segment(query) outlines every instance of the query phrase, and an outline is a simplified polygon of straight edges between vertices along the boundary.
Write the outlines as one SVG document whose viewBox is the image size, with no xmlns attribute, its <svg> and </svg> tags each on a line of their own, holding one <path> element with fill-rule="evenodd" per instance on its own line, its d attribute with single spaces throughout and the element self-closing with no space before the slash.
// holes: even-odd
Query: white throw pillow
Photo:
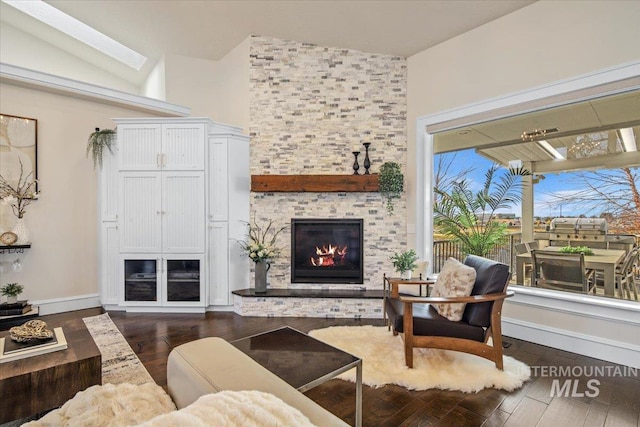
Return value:
<svg viewBox="0 0 640 427">
<path fill-rule="evenodd" d="M 476 270 L 472 267 L 466 265 L 453 258 L 449 258 L 443 266 L 438 276 L 431 294 L 434 297 L 451 297 L 468 296 L 471 294 L 476 278 Z M 452 321 L 459 321 L 462 319 L 466 304 L 462 303 L 453 304 L 449 303 L 443 303 L 441 304 L 433 304 L 434 309 L 442 316 Z"/>
</svg>

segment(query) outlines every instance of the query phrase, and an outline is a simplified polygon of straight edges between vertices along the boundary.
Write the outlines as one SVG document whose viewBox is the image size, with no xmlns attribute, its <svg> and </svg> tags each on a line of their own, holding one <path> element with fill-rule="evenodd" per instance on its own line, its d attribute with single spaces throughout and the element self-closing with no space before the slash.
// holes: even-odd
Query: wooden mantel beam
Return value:
<svg viewBox="0 0 640 427">
<path fill-rule="evenodd" d="M 256 192 L 375 192 L 379 191 L 378 174 L 371 174 L 369 175 L 251 175 L 251 191 Z"/>
</svg>

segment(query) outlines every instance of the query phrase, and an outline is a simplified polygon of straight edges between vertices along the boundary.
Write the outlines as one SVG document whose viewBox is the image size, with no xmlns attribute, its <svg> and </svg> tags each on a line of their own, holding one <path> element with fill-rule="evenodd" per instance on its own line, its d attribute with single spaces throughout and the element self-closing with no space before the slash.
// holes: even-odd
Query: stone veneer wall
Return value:
<svg viewBox="0 0 640 427">
<path fill-rule="evenodd" d="M 242 316 L 267 317 L 310 317 L 325 318 L 378 319 L 383 318 L 382 308 L 383 304 L 380 299 L 322 298 L 291 298 L 269 297 L 241 297 L 234 294 L 234 312 Z"/>
<path fill-rule="evenodd" d="M 392 161 L 400 163 L 406 172 L 406 60 L 402 58 L 255 36 L 250 39 L 250 103 L 251 175 L 272 174 L 288 175 L 313 174 L 352 174 L 353 151 L 362 151 L 359 159 L 363 173 L 364 142 L 370 142 L 371 173 L 377 173 L 382 163 Z M 396 201 L 394 215 L 387 213 L 380 193 L 251 193 L 251 215 L 260 225 L 272 220 L 277 227 L 289 225 L 292 218 L 364 218 L 364 286 L 368 289 L 382 289 L 382 275 L 393 271 L 389 256 L 394 252 L 406 249 L 406 197 Z M 290 231 L 279 236 L 279 246 L 283 248 L 282 255 L 273 262 L 268 276 L 272 288 L 353 288 L 358 285 L 340 284 L 290 284 Z"/>
</svg>

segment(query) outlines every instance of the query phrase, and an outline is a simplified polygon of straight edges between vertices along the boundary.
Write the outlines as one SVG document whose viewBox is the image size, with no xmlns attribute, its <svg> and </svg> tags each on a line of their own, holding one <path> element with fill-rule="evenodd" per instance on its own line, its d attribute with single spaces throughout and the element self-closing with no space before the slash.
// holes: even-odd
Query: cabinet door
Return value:
<svg viewBox="0 0 640 427">
<path fill-rule="evenodd" d="M 120 279 L 118 274 L 119 268 L 119 248 L 117 222 L 104 222 L 101 224 L 100 243 L 100 253 L 99 272 L 101 292 L 100 296 L 101 304 L 119 304 Z"/>
<path fill-rule="evenodd" d="M 164 124 L 162 127 L 162 150 L 161 161 L 163 170 L 204 170 L 205 162 L 205 147 L 206 133 L 204 124 Z"/>
<path fill-rule="evenodd" d="M 118 152 L 117 147 L 117 143 L 111 144 L 111 151 L 106 150 L 103 157 L 103 165 L 100 170 L 99 179 L 99 190 L 100 212 L 100 217 L 101 221 L 116 221 L 118 210 L 118 165 L 117 158 Z"/>
<path fill-rule="evenodd" d="M 214 221 L 228 221 L 228 216 L 228 145 L 227 138 L 209 138 L 209 145 L 209 220 Z"/>
<path fill-rule="evenodd" d="M 228 247 L 228 230 L 226 221 L 218 223 L 209 223 L 209 305 L 229 305 L 229 274 L 228 270 L 229 266 Z"/>
<path fill-rule="evenodd" d="M 152 173 L 148 172 L 121 172 L 119 177 L 120 207 L 120 213 L 118 220 L 120 235 L 120 252 L 149 253 L 160 253 L 162 249 L 162 240 L 161 219 L 162 215 L 161 192 L 161 176 L 159 172 Z"/>
<path fill-rule="evenodd" d="M 155 258 L 149 255 L 126 254 L 120 256 L 121 272 L 121 281 L 123 288 L 122 299 L 121 304 L 125 305 L 150 306 L 161 305 L 160 290 L 162 279 L 161 261 L 160 257 Z"/>
<path fill-rule="evenodd" d="M 161 141 L 161 125 L 157 124 L 151 124 L 145 125 L 141 124 L 131 125 L 124 124 L 118 126 L 117 134 L 118 136 L 118 148 L 119 170 L 124 171 L 155 171 L 160 169 L 162 160 Z"/>
<path fill-rule="evenodd" d="M 163 257 L 163 273 L 165 278 L 165 282 L 163 288 L 163 305 L 168 306 L 194 305 L 199 306 L 204 306 L 204 255 L 192 255 L 192 256 L 181 254 L 175 255 L 166 253 Z"/>
<path fill-rule="evenodd" d="M 205 253 L 205 207 L 204 172 L 162 172 L 162 244 L 163 252 L 198 253 Z"/>
</svg>

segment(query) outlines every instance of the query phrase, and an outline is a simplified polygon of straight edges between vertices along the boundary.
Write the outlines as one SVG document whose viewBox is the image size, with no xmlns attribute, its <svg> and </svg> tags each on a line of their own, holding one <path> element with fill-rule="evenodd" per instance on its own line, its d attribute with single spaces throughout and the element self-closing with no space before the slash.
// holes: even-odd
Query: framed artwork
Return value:
<svg viewBox="0 0 640 427">
<path fill-rule="evenodd" d="M 37 121 L 36 119 L 0 114 L 0 174 L 7 180 L 17 182 L 20 176 L 22 162 L 22 177 L 23 179 L 31 173 L 29 180 L 37 179 Z"/>
</svg>

